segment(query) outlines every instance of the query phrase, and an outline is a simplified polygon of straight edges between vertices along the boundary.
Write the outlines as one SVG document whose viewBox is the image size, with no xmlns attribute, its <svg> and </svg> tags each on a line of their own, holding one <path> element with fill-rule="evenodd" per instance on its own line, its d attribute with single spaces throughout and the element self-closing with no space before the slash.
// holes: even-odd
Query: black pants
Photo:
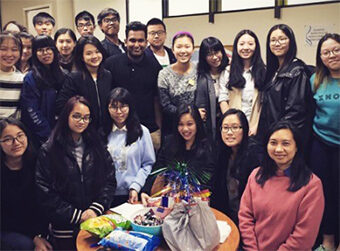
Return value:
<svg viewBox="0 0 340 251">
<path fill-rule="evenodd" d="M 340 148 L 336 146 L 334 147 L 325 144 L 318 138 L 314 137 L 312 145 L 311 153 L 310 158 L 310 166 L 312 170 L 322 181 L 325 199 L 325 209 L 321 226 L 320 230 L 322 234 L 335 235 L 335 239 L 338 240 L 339 236 L 339 192 L 339 170 Z"/>
</svg>

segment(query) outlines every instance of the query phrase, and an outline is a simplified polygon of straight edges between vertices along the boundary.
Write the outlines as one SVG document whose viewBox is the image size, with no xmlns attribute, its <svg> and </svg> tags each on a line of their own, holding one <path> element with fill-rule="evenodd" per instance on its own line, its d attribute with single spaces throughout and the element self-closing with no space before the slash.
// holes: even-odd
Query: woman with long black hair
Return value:
<svg viewBox="0 0 340 251">
<path fill-rule="evenodd" d="M 54 126 L 56 121 L 55 104 L 58 91 L 60 90 L 64 82 L 65 77 L 58 63 L 58 51 L 52 38 L 45 35 L 41 35 L 34 38 L 33 42 L 32 65 L 32 70 L 26 74 L 23 85 L 20 100 L 20 104 L 22 112 L 22 120 L 27 127 L 31 131 L 35 145 L 39 146 L 47 140 Z"/>
<path fill-rule="evenodd" d="M 202 119 L 205 123 L 208 137 L 214 142 L 216 138 L 216 126 L 217 122 L 221 116 L 221 112 L 218 101 L 220 94 L 221 85 L 225 85 L 224 73 L 229 61 L 221 41 L 214 37 L 208 37 L 203 40 L 200 46 L 199 55 L 199 61 L 197 67 L 197 88 L 196 92 L 195 103 L 199 110 Z"/>
<path fill-rule="evenodd" d="M 90 103 L 93 110 L 92 118 L 92 122 L 95 127 L 98 128 L 102 127 L 105 122 L 110 120 L 107 114 L 106 100 L 111 90 L 112 78 L 111 73 L 104 68 L 103 63 L 106 57 L 106 52 L 99 40 L 93 36 L 83 36 L 78 41 L 75 50 L 75 60 L 77 71 L 69 73 L 68 78 L 58 96 L 57 103 L 57 109 L 59 113 L 69 98 L 75 95 L 80 95 L 85 97 Z"/>
<path fill-rule="evenodd" d="M 100 138 L 91 124 L 91 117 L 93 113 L 88 102 L 82 96 L 74 96 L 68 100 L 49 139 L 42 147 L 37 161 L 36 172 L 36 181 L 38 188 L 38 193 L 39 199 L 51 223 L 54 240 L 54 249 L 61 250 L 75 249 L 75 239 L 79 223 L 102 214 L 109 208 L 114 195 L 116 185 L 115 174 L 115 170 L 112 159 L 106 148 Z"/>
<path fill-rule="evenodd" d="M 77 41 L 76 36 L 72 30 L 67 28 L 62 28 L 57 30 L 54 36 L 54 40 L 56 44 L 56 46 L 59 52 L 59 63 L 62 68 L 64 71 L 69 72 L 75 70 L 74 56 L 75 52 L 75 48 Z"/>
<path fill-rule="evenodd" d="M 231 108 L 222 115 L 219 126 L 218 145 L 218 159 L 213 180 L 213 189 L 211 201 L 211 206 L 225 213 L 238 225 L 238 215 L 240 200 L 246 185 L 249 176 L 253 169 L 260 166 L 260 161 L 254 151 L 253 146 L 250 142 L 249 133 L 249 127 L 246 115 L 240 110 Z"/>
<path fill-rule="evenodd" d="M 256 135 L 261 109 L 261 91 L 265 83 L 264 81 L 266 70 L 261 57 L 260 44 L 255 33 L 250 30 L 241 30 L 236 36 L 234 40 L 231 66 L 226 69 L 225 73 L 226 84 L 221 82 L 221 94 L 219 98 L 221 109 L 223 113 L 230 108 L 241 109 L 245 114 L 249 123 L 249 135 Z"/>
<path fill-rule="evenodd" d="M 297 51 L 295 36 L 292 29 L 285 24 L 277 24 L 270 29 L 267 36 L 267 68 L 265 80 L 265 86 L 263 92 L 263 101 L 258 130 L 260 138 L 263 139 L 270 125 L 280 121 L 289 121 L 296 127 L 304 137 L 306 145 L 311 134 L 311 125 L 313 112 L 311 87 L 309 81 L 310 73 L 305 63 L 296 57 Z"/>
<path fill-rule="evenodd" d="M 114 201 L 112 206 L 117 206 L 127 201 L 135 204 L 138 200 L 138 195 L 144 185 L 146 180 L 152 169 L 155 159 L 155 154 L 149 130 L 144 126 L 140 124 L 134 105 L 133 99 L 130 93 L 125 88 L 114 88 L 109 95 L 107 109 L 112 120 L 105 125 L 105 138 L 107 141 L 107 146 L 115 165 L 116 170 L 117 188 L 115 194 Z"/>
</svg>

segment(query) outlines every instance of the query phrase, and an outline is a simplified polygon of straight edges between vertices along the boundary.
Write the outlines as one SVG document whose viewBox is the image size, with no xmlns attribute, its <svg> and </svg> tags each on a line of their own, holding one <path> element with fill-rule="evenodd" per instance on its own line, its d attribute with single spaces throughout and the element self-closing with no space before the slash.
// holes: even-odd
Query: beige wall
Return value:
<svg viewBox="0 0 340 251">
<path fill-rule="evenodd" d="M 217 14 L 215 16 L 215 24 L 209 24 L 207 15 L 186 17 L 168 18 L 164 20 L 167 26 L 168 37 L 167 44 L 171 44 L 171 38 L 177 31 L 184 30 L 191 31 L 195 39 L 195 45 L 199 45 L 204 38 L 210 36 L 214 36 L 218 38 L 226 45 L 231 45 L 236 34 L 243 29 L 251 29 L 256 33 L 260 41 L 262 54 L 265 60 L 265 43 L 267 32 L 274 24 L 283 23 L 288 24 L 294 31 L 298 46 L 298 57 L 302 59 L 309 64 L 315 64 L 315 57 L 316 45 L 308 46 L 305 42 L 305 25 L 313 25 L 329 27 L 330 31 L 340 33 L 340 3 L 333 4 L 313 5 L 307 6 L 283 8 L 281 12 L 281 19 L 274 19 L 274 9 L 264 10 Z"/>
</svg>

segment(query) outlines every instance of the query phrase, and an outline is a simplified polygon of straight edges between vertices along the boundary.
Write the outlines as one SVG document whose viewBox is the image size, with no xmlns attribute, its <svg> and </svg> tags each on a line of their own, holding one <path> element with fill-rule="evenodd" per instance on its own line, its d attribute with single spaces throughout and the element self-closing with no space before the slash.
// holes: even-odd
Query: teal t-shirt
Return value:
<svg viewBox="0 0 340 251">
<path fill-rule="evenodd" d="M 340 79 L 332 78 L 330 77 L 325 79 L 316 92 L 314 92 L 314 84 L 315 74 L 313 74 L 310 80 L 314 94 L 313 96 L 316 102 L 316 108 L 315 115 L 313 123 L 313 129 L 316 134 L 324 140 L 331 143 L 336 145 L 340 145 Z"/>
</svg>

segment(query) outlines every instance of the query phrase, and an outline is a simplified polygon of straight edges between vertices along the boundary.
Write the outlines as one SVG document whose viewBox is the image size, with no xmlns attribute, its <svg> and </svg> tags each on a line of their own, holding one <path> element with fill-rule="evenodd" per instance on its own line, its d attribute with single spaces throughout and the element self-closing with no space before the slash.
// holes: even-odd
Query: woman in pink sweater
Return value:
<svg viewBox="0 0 340 251">
<path fill-rule="evenodd" d="M 262 166 L 254 170 L 249 177 L 247 185 L 241 199 L 239 214 L 239 226 L 243 243 L 244 250 L 311 250 L 317 236 L 324 208 L 324 200 L 321 180 L 306 167 L 302 154 L 303 149 L 301 149 L 302 141 L 295 128 L 288 122 L 279 122 L 270 129 L 267 138 L 267 152 Z"/>
</svg>

